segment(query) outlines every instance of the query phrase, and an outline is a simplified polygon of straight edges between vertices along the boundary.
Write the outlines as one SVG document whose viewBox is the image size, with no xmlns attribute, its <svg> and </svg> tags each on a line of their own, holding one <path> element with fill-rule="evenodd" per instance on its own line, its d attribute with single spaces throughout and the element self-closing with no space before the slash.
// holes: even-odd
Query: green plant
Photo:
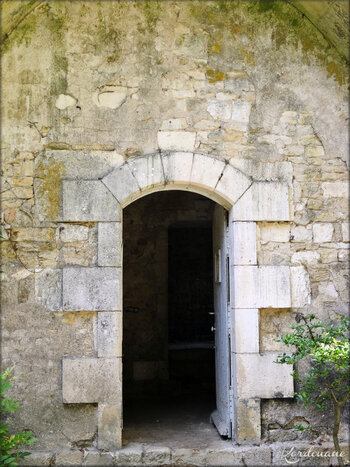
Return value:
<svg viewBox="0 0 350 467">
<path fill-rule="evenodd" d="M 298 390 L 295 394 L 298 402 L 305 407 L 314 405 L 320 410 L 324 410 L 327 403 L 331 402 L 333 409 L 333 440 L 335 449 L 338 455 L 339 465 L 344 466 L 338 436 L 343 407 L 350 397 L 349 379 L 350 375 L 349 356 L 349 338 L 350 320 L 342 317 L 338 325 L 321 323 L 316 321 L 315 315 L 311 314 L 305 316 L 298 312 L 296 316 L 297 325 L 292 325 L 293 333 L 281 336 L 279 340 L 288 346 L 294 347 L 292 354 L 284 353 L 277 358 L 277 363 L 294 364 L 304 359 L 310 360 L 310 369 L 303 377 L 294 370 L 291 375 L 298 383 Z"/>
<path fill-rule="evenodd" d="M 11 398 L 7 398 L 6 393 L 11 386 L 11 382 L 16 378 L 10 375 L 14 369 L 10 368 L 1 373 L 0 400 L 1 419 L 0 422 L 0 466 L 14 467 L 18 465 L 17 461 L 29 455 L 29 452 L 21 452 L 20 449 L 23 446 L 28 446 L 37 440 L 33 436 L 32 438 L 31 432 L 25 431 L 15 434 L 10 435 L 6 424 L 4 423 L 3 418 L 5 413 L 16 411 L 20 405 Z"/>
</svg>

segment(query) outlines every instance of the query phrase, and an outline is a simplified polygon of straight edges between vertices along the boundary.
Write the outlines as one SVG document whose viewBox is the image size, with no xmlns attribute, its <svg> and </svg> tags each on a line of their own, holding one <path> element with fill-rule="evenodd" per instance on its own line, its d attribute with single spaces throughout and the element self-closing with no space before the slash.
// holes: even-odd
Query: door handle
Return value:
<svg viewBox="0 0 350 467">
<path fill-rule="evenodd" d="M 217 329 L 213 326 L 211 328 L 212 333 L 213 332 Z"/>
<path fill-rule="evenodd" d="M 214 315 L 216 313 L 214 312 L 208 312 L 209 315 Z"/>
</svg>

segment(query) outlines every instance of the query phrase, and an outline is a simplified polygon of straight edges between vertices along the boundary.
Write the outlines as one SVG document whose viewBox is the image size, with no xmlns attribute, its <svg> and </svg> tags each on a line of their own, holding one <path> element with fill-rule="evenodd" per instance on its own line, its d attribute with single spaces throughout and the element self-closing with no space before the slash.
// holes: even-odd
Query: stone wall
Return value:
<svg viewBox="0 0 350 467">
<path fill-rule="evenodd" d="M 93 222 L 87 216 L 66 218 L 61 206 L 70 202 L 71 213 L 89 209 L 87 193 L 62 191 L 62 180 L 71 187 L 76 180 L 99 180 L 127 160 L 134 161 L 143 154 L 171 151 L 195 152 L 214 156 L 262 188 L 267 182 L 288 184 L 291 219 L 267 219 L 268 202 L 257 217 L 257 265 L 290 265 L 295 309 L 260 309 L 260 351 L 279 351 L 274 338 L 291 325 L 295 311 L 313 311 L 322 319 L 335 318 L 348 312 L 347 265 L 349 238 L 348 211 L 347 66 L 340 54 L 311 23 L 287 2 L 169 2 L 144 1 L 78 2 L 43 2 L 27 15 L 4 41 L 2 60 L 2 251 L 3 263 L 2 366 L 13 366 L 18 379 L 12 394 L 21 402 L 22 410 L 10 419 L 10 428 L 30 428 L 38 438 L 35 450 L 61 450 L 96 444 L 96 402 L 64 405 L 61 393 L 62 357 L 97 357 L 98 349 L 99 322 L 96 311 L 74 311 L 74 305 L 61 306 L 60 281 L 62 267 L 71 269 L 120 265 L 120 257 L 109 263 L 103 252 L 103 240 L 97 244 L 98 221 L 120 221 L 119 204 L 107 192 L 99 193 L 103 202 Z M 294 405 L 285 400 L 281 411 L 275 410 L 277 401 L 265 401 L 261 409 L 267 439 L 283 439 L 293 417 L 301 415 Z M 114 226 L 101 227 L 99 238 L 119 238 Z M 198 172 L 199 184 L 216 172 L 214 163 Z M 236 213 L 249 195 L 253 204 L 259 188 L 240 198 Z M 177 173 L 185 173 L 188 167 L 180 155 Z M 291 407 L 291 418 L 285 419 L 285 406 Z M 104 214 L 114 209 L 117 214 L 111 220 Z M 106 290 L 96 290 L 96 296 L 102 298 Z"/>
</svg>

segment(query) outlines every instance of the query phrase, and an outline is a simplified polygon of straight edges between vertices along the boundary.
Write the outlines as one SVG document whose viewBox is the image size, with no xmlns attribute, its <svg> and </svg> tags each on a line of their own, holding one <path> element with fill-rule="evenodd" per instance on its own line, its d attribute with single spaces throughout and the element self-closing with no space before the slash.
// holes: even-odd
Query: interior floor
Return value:
<svg viewBox="0 0 350 467">
<path fill-rule="evenodd" d="M 177 398 L 160 400 L 136 401 L 124 408 L 123 446 L 132 443 L 141 443 L 172 448 L 184 448 L 201 449 L 209 447 L 227 446 L 232 441 L 221 438 L 216 429 L 210 420 L 210 414 L 215 408 L 215 401 L 212 399 L 204 399 L 197 396 L 189 398 Z"/>
</svg>

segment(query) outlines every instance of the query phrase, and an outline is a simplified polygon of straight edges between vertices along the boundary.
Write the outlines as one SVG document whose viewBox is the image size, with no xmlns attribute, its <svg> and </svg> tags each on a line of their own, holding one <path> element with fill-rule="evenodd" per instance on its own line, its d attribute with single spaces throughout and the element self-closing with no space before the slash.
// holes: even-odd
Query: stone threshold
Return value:
<svg viewBox="0 0 350 467">
<path fill-rule="evenodd" d="M 233 445 L 225 448 L 213 446 L 209 448 L 194 449 L 190 448 L 167 448 L 169 447 L 137 443 L 131 443 L 117 452 L 105 452 L 91 449 L 63 451 L 57 453 L 46 451 L 34 451 L 20 463 L 20 465 L 33 466 L 114 466 L 203 466 L 273 466 L 296 465 L 333 466 L 338 465 L 334 450 L 333 444 L 328 442 L 321 445 L 308 442 L 280 442 L 267 445 L 255 446 L 243 446 Z M 343 448 L 345 465 L 349 465 L 349 446 L 344 443 Z"/>
</svg>

